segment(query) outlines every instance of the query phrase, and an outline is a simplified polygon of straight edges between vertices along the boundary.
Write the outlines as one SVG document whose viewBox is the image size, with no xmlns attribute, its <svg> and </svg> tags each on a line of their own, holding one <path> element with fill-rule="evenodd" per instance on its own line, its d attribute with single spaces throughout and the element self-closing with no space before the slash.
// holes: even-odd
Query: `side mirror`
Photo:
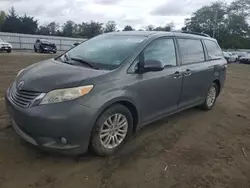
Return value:
<svg viewBox="0 0 250 188">
<path fill-rule="evenodd" d="M 144 64 L 144 68 L 143 66 L 141 71 L 144 72 L 151 72 L 162 71 L 164 69 L 164 65 L 163 65 L 162 61 L 154 60 L 146 60 Z"/>
</svg>

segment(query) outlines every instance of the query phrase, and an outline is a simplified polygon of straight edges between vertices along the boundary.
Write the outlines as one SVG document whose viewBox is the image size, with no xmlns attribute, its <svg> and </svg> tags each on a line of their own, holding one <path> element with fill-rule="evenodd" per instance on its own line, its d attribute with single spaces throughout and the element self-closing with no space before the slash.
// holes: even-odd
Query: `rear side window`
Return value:
<svg viewBox="0 0 250 188">
<path fill-rule="evenodd" d="M 182 63 L 183 65 L 188 64 L 201 62 L 205 61 L 205 58 L 203 46 L 201 40 L 191 39 L 178 39 L 178 43 L 180 48 L 181 53 Z"/>
<path fill-rule="evenodd" d="M 144 60 L 155 60 L 162 61 L 165 67 L 177 66 L 176 65 L 176 57 L 174 40 L 169 38 L 160 38 L 162 39 L 158 39 L 152 43 L 148 45 L 144 51 Z"/>
<path fill-rule="evenodd" d="M 214 41 L 208 40 L 204 40 L 204 42 L 208 52 L 208 56 L 209 60 L 220 59 L 223 57 L 223 54 L 218 44 Z"/>
</svg>

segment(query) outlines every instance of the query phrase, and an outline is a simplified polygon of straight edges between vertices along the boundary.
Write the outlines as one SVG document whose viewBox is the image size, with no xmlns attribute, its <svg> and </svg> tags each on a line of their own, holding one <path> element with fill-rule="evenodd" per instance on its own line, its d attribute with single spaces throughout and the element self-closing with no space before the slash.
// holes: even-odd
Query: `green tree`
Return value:
<svg viewBox="0 0 250 188">
<path fill-rule="evenodd" d="M 102 26 L 103 24 L 99 22 L 96 22 L 93 21 L 89 22 L 83 22 L 80 26 L 79 24 L 78 32 L 79 30 L 79 35 L 83 37 L 90 38 L 94 37 L 102 33 L 103 29 Z"/>
<path fill-rule="evenodd" d="M 108 21 L 105 26 L 104 31 L 104 33 L 112 32 L 116 31 L 116 23 L 113 21 Z"/>
<path fill-rule="evenodd" d="M 128 25 L 124 27 L 123 31 L 133 31 L 133 28 L 129 25 Z"/>
<path fill-rule="evenodd" d="M 154 30 L 154 26 L 153 25 L 150 25 L 146 26 L 145 30 L 146 28 L 146 31 L 153 31 Z"/>
<path fill-rule="evenodd" d="M 2 25 L 4 24 L 6 17 L 6 15 L 4 11 L 0 11 L 0 32 L 2 29 Z"/>
<path fill-rule="evenodd" d="M 15 9 L 13 8 L 15 7 L 11 7 L 10 11 L 9 9 L 9 13 L 6 17 L 4 22 L 2 26 L 2 31 L 7 32 L 19 33 L 21 30 L 21 24 L 22 24 L 20 19 L 16 13 Z"/>
<path fill-rule="evenodd" d="M 39 26 L 38 31 L 37 29 L 37 34 L 40 35 L 50 35 L 50 32 L 48 27 L 46 26 L 48 25 L 42 25 L 44 26 Z"/>
<path fill-rule="evenodd" d="M 228 8 L 228 12 L 229 10 L 230 12 L 239 16 L 247 17 L 250 16 L 250 0 L 236 0 L 232 2 Z"/>
<path fill-rule="evenodd" d="M 173 22 L 169 22 L 171 23 L 167 23 L 164 27 L 159 26 L 153 29 L 155 31 L 171 31 L 174 27 L 174 23 Z"/>
<path fill-rule="evenodd" d="M 35 34 L 37 30 L 38 24 L 36 19 L 35 21 L 33 17 L 30 17 L 25 14 L 24 16 L 19 18 L 21 22 L 21 24 L 20 33 L 31 34 Z"/>
<path fill-rule="evenodd" d="M 187 29 L 193 31 L 206 33 L 210 35 L 210 36 L 214 36 L 218 30 L 224 27 L 225 27 L 225 22 L 226 8 L 224 3 L 220 2 L 215 2 L 217 3 L 213 3 L 209 6 L 204 6 L 193 13 L 193 15 L 190 20 L 191 21 L 187 23 Z"/>
<path fill-rule="evenodd" d="M 191 18 L 185 20 L 185 27 L 182 28 L 185 30 L 197 32 L 202 32 L 210 35 L 216 38 L 220 44 L 222 48 L 250 48 L 249 33 L 249 23 L 248 23 L 250 0 L 236 0 L 228 5 L 221 2 L 215 2 L 208 6 L 204 6 L 193 13 Z"/>
<path fill-rule="evenodd" d="M 67 37 L 71 37 L 75 35 L 75 30 L 76 24 L 72 21 L 68 20 L 70 21 L 68 21 L 63 25 L 62 34 L 62 35 Z"/>
<path fill-rule="evenodd" d="M 48 24 L 47 27 L 49 31 L 50 35 L 56 35 L 60 33 L 58 33 L 60 25 L 59 24 L 55 22 L 52 22 Z"/>
</svg>

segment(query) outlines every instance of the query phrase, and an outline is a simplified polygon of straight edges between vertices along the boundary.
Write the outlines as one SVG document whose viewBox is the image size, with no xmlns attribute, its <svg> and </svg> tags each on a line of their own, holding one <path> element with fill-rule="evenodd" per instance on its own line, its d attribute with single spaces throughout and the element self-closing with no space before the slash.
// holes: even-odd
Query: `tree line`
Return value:
<svg viewBox="0 0 250 188">
<path fill-rule="evenodd" d="M 105 24 L 98 22 L 94 21 L 86 22 L 82 22 L 81 24 L 77 24 L 70 20 L 62 25 L 58 24 L 60 23 L 53 22 L 46 24 L 38 26 L 38 22 L 35 18 L 26 15 L 22 16 L 17 15 L 16 11 L 13 6 L 7 14 L 3 11 L 0 12 L 0 31 L 5 32 L 20 33 L 27 34 L 50 35 L 57 36 L 74 37 L 78 37 L 91 38 L 100 34 L 105 33 L 117 31 L 117 24 L 113 21 L 109 21 Z M 169 23 L 162 27 L 155 27 L 155 28 L 151 25 L 147 26 L 147 30 L 170 31 L 174 27 L 174 23 Z M 134 30 L 131 25 L 126 25 L 122 31 L 130 31 Z"/>
<path fill-rule="evenodd" d="M 229 4 L 218 1 L 206 6 L 204 6 L 196 11 L 192 14 L 191 18 L 187 18 L 185 21 L 185 27 L 183 27 L 183 30 L 193 31 L 198 32 L 202 32 L 208 34 L 213 37 L 217 39 L 220 45 L 224 48 L 229 49 L 227 48 L 234 49 L 243 49 L 250 48 L 250 0 L 236 0 Z"/>
<path fill-rule="evenodd" d="M 238 49 L 239 48 L 250 48 L 250 0 L 234 0 L 231 4 L 227 4 L 221 1 L 217 1 L 208 5 L 206 5 L 195 11 L 190 18 L 185 19 L 185 24 L 182 30 L 196 32 L 205 33 L 217 39 L 222 48 Z M 78 24 L 70 20 L 61 25 L 57 22 L 53 22 L 39 26 L 36 18 L 25 15 L 19 16 L 16 12 L 13 6 L 8 13 L 0 10 L 0 31 L 4 32 L 8 32 L 29 34 L 50 35 L 57 36 L 74 37 L 91 38 L 100 34 L 109 32 L 118 31 L 117 24 L 113 21 L 109 21 L 105 24 L 100 22 L 92 21 Z M 174 27 L 174 22 L 169 22 L 164 26 L 149 25 L 139 30 L 156 31 L 172 31 Z M 129 31 L 134 30 L 133 26 L 127 25 L 121 31 Z"/>
</svg>

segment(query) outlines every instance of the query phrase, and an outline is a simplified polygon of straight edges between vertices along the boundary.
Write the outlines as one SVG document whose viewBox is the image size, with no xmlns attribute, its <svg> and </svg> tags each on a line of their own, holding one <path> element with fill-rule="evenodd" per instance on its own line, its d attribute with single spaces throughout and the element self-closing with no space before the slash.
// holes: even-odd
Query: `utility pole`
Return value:
<svg viewBox="0 0 250 188">
<path fill-rule="evenodd" d="M 213 31 L 213 39 L 215 36 L 216 28 L 217 24 L 218 10 L 219 9 L 216 9 L 214 22 Z"/>
</svg>

